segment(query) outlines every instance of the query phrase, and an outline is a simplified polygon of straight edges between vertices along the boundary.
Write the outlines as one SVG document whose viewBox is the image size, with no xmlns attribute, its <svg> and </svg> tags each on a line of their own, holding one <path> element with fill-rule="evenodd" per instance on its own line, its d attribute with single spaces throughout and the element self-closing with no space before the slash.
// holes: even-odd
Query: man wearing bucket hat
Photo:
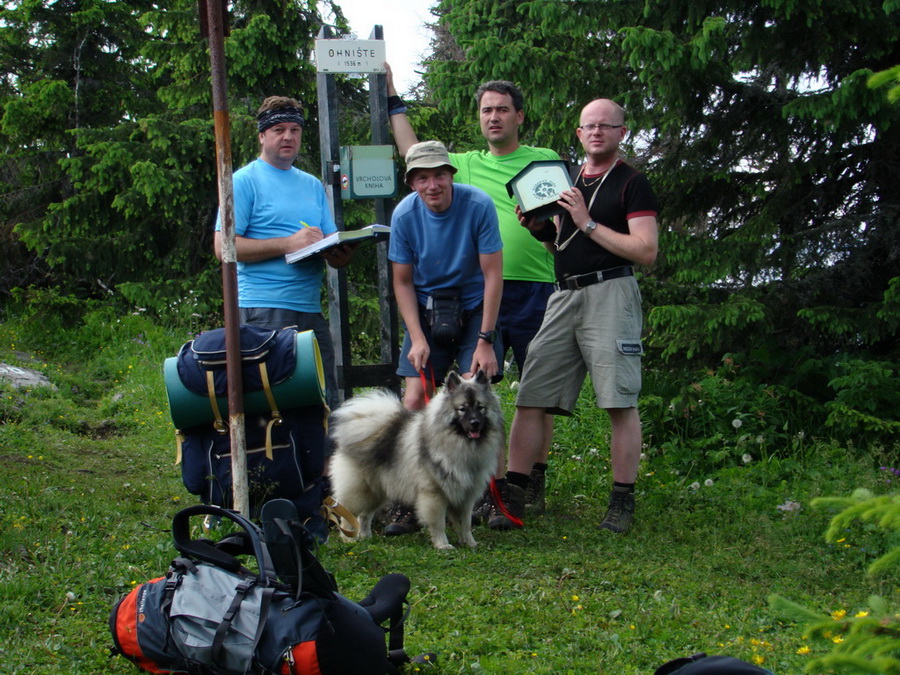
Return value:
<svg viewBox="0 0 900 675">
<path fill-rule="evenodd" d="M 406 379 L 405 404 L 410 410 L 424 407 L 426 394 L 430 396 L 432 368 L 436 384 L 441 382 L 455 361 L 464 375 L 482 369 L 492 379 L 501 373 L 497 353 L 501 345 L 496 338 L 496 321 L 502 289 L 502 249 L 495 207 L 485 192 L 471 186 L 454 184 L 453 175 L 456 171 L 443 144 L 437 141 L 426 141 L 412 146 L 406 156 L 406 182 L 415 192 L 401 201 L 394 211 L 388 257 L 392 262 L 395 296 L 407 330 L 397 373 Z M 433 334 L 428 318 L 437 311 L 435 296 L 446 297 L 455 292 L 462 321 L 458 336 L 445 340 Z M 424 369 L 428 380 L 428 392 L 419 376 Z"/>
<path fill-rule="evenodd" d="M 413 144 L 406 155 L 406 182 L 413 191 L 398 204 L 393 213 L 388 258 L 392 262 L 394 293 L 406 329 L 397 372 L 405 381 L 404 406 L 411 410 L 423 408 L 435 385 L 440 384 L 455 361 L 463 376 L 473 375 L 481 368 L 489 378 L 500 379 L 502 350 L 497 334 L 497 318 L 502 292 L 502 245 L 495 206 L 486 192 L 472 186 L 454 183 L 453 176 L 456 172 L 445 146 L 436 140 Z M 407 506 L 395 505 L 385 535 L 404 534 L 416 528 L 413 514 Z"/>
<path fill-rule="evenodd" d="M 241 323 L 276 329 L 295 325 L 300 331 L 313 330 L 322 356 L 328 404 L 333 409 L 338 403 L 334 349 L 328 325 L 322 314 L 320 296 L 325 261 L 333 268 L 345 267 L 354 253 L 350 246 L 332 248 L 324 255 L 293 264 L 286 264 L 284 255 L 316 242 L 336 230 L 323 186 L 315 177 L 293 166 L 299 153 L 304 119 L 301 104 L 293 98 L 274 96 L 266 98 L 256 114 L 260 156 L 234 173 L 235 244 L 237 256 L 238 289 Z M 217 257 L 222 260 L 221 217 L 217 220 L 214 247 Z"/>
</svg>

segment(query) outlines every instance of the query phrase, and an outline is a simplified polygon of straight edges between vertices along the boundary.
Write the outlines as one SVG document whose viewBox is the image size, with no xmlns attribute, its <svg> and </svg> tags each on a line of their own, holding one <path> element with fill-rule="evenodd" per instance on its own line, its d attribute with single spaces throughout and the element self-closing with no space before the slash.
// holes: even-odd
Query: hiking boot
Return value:
<svg viewBox="0 0 900 675">
<path fill-rule="evenodd" d="M 494 507 L 489 486 L 474 505 L 471 518 L 471 522 L 473 527 L 489 522 Z"/>
<path fill-rule="evenodd" d="M 503 504 L 497 504 L 495 499 L 491 499 L 491 514 L 488 520 L 488 528 L 496 530 L 505 530 L 523 527 L 521 522 L 525 509 L 525 490 L 519 486 L 511 484 L 505 479 L 496 480 L 496 486 Z M 519 519 L 518 524 L 509 516 Z M 506 512 L 501 508 L 505 506 Z"/>
<path fill-rule="evenodd" d="M 599 526 L 600 529 L 606 529 L 616 533 L 623 533 L 630 529 L 634 521 L 635 503 L 635 498 L 634 493 L 627 491 L 614 489 L 611 493 L 609 501 L 608 508 L 603 520 Z"/>
<path fill-rule="evenodd" d="M 525 493 L 525 508 L 528 513 L 537 514 L 545 513 L 546 505 L 545 499 L 546 485 L 546 476 L 545 472 L 533 468 L 530 475 L 531 481 L 528 488 Z"/>
<path fill-rule="evenodd" d="M 392 505 L 388 518 L 390 523 L 384 528 L 384 536 L 398 536 L 411 534 L 421 529 L 414 510 L 410 506 L 397 502 Z"/>
</svg>

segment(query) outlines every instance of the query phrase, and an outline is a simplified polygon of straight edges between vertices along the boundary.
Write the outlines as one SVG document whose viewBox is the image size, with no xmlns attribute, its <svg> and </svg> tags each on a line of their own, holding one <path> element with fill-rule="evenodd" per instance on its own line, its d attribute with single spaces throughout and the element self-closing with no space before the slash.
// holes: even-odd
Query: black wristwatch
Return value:
<svg viewBox="0 0 900 675">
<path fill-rule="evenodd" d="M 497 335 L 496 329 L 491 331 L 478 331 L 478 338 L 484 340 L 489 343 L 494 343 L 496 339 Z"/>
</svg>

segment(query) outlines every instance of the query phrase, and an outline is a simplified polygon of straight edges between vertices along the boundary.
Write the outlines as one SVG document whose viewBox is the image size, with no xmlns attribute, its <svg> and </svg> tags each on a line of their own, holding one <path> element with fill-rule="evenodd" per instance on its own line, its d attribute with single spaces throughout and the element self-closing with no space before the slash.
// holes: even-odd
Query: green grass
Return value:
<svg viewBox="0 0 900 675">
<path fill-rule="evenodd" d="M 347 544 L 333 536 L 319 555 L 346 596 L 359 600 L 384 573 L 402 572 L 412 580 L 406 638 L 409 653 L 437 652 L 437 673 L 650 673 L 664 661 L 701 650 L 758 660 L 779 675 L 801 672 L 809 659 L 826 649 L 810 642 L 811 655 L 796 653 L 805 644 L 801 628 L 772 614 L 765 599 L 773 591 L 826 613 L 842 609 L 851 614 L 865 607 L 868 596 L 879 593 L 897 606 L 897 578 L 867 578 L 864 568 L 890 546 L 884 535 L 872 526 L 851 527 L 842 543 L 826 544 L 823 535 L 831 514 L 810 510 L 808 501 L 818 496 L 847 494 L 858 486 L 885 493 L 884 455 L 814 441 L 799 458 L 770 458 L 700 476 L 674 473 L 664 455 L 648 450 L 638 488 L 638 525 L 625 537 L 596 530 L 610 486 L 606 422 L 585 393 L 576 417 L 558 421 L 548 483 L 548 512 L 514 533 L 476 529 L 477 550 L 433 551 L 425 534 Z M 16 391 L 0 386 L 0 669 L 10 673 L 131 673 L 137 670 L 121 658 L 110 659 L 107 620 L 112 604 L 137 584 L 163 574 L 174 554 L 168 530 L 173 513 L 197 499 L 185 492 L 174 459 L 174 439 L 161 374 L 162 364 L 190 335 L 161 329 L 141 317 L 87 318 L 93 339 L 81 330 L 38 338 L 35 327 L 9 322 L 0 325 L 0 361 L 40 369 L 59 387 L 58 391 Z M 507 382 L 498 386 L 508 421 L 512 418 L 512 390 Z M 802 504 L 799 513 L 778 510 L 788 499 Z"/>
</svg>

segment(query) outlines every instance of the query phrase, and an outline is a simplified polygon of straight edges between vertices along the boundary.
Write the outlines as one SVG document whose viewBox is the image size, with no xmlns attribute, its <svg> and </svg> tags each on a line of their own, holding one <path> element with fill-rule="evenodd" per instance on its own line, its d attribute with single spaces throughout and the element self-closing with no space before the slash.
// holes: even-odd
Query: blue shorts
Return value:
<svg viewBox="0 0 900 675">
<path fill-rule="evenodd" d="M 553 283 L 529 281 L 514 281 L 504 281 L 503 291 L 498 319 L 505 354 L 511 347 L 520 376 L 523 370 L 529 344 L 537 333 L 543 320 L 548 299 L 554 291 Z"/>
<path fill-rule="evenodd" d="M 429 363 L 433 369 L 436 384 L 441 384 L 453 365 L 456 364 L 458 371 L 462 374 L 469 372 L 481 328 L 482 314 L 480 310 L 475 314 L 467 315 L 464 320 L 458 345 L 452 350 L 435 346 L 425 316 L 425 309 L 420 306 L 419 311 L 420 324 L 430 349 Z M 411 347 L 411 340 L 406 330 L 399 360 L 397 374 L 402 377 L 419 377 L 408 357 Z M 503 362 L 502 358 L 504 351 L 502 347 L 502 340 L 499 335 L 493 346 L 497 357 L 499 370 L 492 382 L 499 382 L 502 378 Z M 432 376 L 426 367 L 426 379 Z"/>
</svg>

